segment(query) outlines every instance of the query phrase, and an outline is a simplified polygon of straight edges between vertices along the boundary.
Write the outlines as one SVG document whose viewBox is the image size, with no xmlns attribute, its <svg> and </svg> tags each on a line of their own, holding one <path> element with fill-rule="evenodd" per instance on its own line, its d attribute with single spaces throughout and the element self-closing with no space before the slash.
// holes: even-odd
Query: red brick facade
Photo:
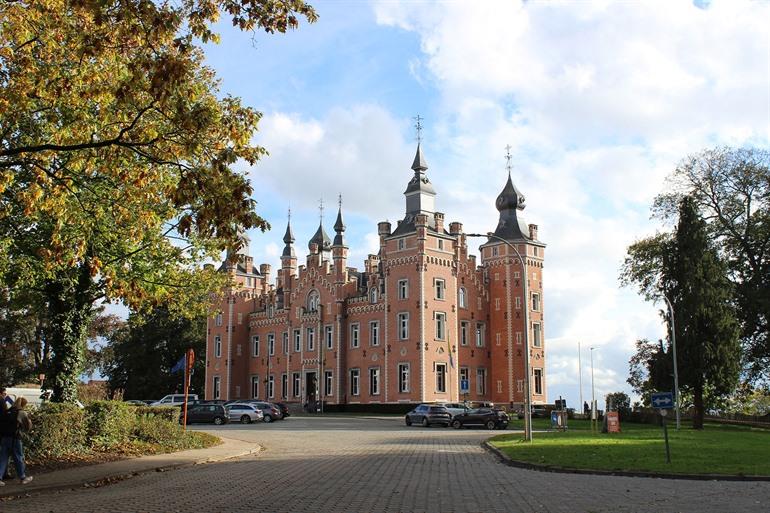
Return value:
<svg viewBox="0 0 770 513">
<path fill-rule="evenodd" d="M 414 167 L 415 175 L 407 189 L 407 215 L 394 232 L 389 222 L 379 222 L 380 249 L 378 255 L 369 255 L 361 272 L 348 267 L 341 212 L 337 218 L 335 243 L 331 244 L 321 227 L 311 242 L 305 265 L 297 266 L 291 230 L 287 227 L 286 247 L 275 283 L 270 283 L 270 265 L 256 269 L 250 256 L 239 254 L 237 263 L 222 265 L 236 285 L 225 292 L 217 314 L 208 321 L 205 398 L 237 399 L 253 397 L 299 403 L 321 400 L 326 404 L 416 403 L 438 401 L 489 400 L 499 404 L 520 405 L 524 397 L 524 308 L 529 308 L 533 403 L 546 402 L 542 277 L 545 245 L 537 240 L 537 227 L 529 224 L 527 234 L 511 241 L 526 260 L 529 297 L 525 300 L 521 286 L 524 276 L 517 255 L 504 243 L 491 239 L 481 246 L 481 266 L 468 253 L 468 239 L 456 221 L 445 228 L 443 214 L 431 210 L 433 193 L 419 148 Z M 469 392 L 461 394 L 461 379 L 469 382 Z M 504 225 L 503 215 L 516 215 L 516 210 L 503 212 L 498 230 Z"/>
</svg>

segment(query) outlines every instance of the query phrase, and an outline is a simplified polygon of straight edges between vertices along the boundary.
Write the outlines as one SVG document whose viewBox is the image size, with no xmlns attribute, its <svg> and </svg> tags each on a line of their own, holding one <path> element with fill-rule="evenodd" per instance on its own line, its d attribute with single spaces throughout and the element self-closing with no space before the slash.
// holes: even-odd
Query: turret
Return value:
<svg viewBox="0 0 770 513">
<path fill-rule="evenodd" d="M 340 195 L 338 213 L 334 228 L 336 234 L 334 239 L 334 243 L 332 247 L 332 252 L 336 282 L 341 284 L 347 281 L 347 261 L 348 248 L 345 243 L 344 236 L 345 227 L 342 216 L 341 209 L 342 199 Z"/>
</svg>

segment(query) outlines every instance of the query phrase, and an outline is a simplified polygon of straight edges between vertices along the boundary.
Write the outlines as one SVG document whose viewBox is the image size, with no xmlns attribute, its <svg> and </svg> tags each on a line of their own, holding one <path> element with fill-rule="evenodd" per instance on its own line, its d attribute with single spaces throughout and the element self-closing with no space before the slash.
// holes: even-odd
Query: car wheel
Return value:
<svg viewBox="0 0 770 513">
<path fill-rule="evenodd" d="M 486 428 L 489 430 L 491 430 L 495 429 L 496 425 L 494 421 L 493 420 L 489 420 L 486 424 Z"/>
<path fill-rule="evenodd" d="M 452 427 L 456 429 L 460 429 L 462 427 L 462 423 L 458 420 L 454 420 L 452 423 Z"/>
<path fill-rule="evenodd" d="M 422 426 L 425 427 L 430 427 L 430 425 L 429 421 L 427 417 L 423 417 L 422 422 Z"/>
<path fill-rule="evenodd" d="M 408 415 L 405 418 L 405 422 L 406 426 L 411 426 L 412 424 L 412 422 Z"/>
<path fill-rule="evenodd" d="M 220 417 L 216 417 L 213 419 L 213 423 L 216 425 L 223 425 L 224 423 L 224 418 Z"/>
<path fill-rule="evenodd" d="M 247 424 L 251 422 L 251 420 L 249 416 L 247 415 L 242 415 L 241 419 L 240 417 L 240 422 L 243 424 Z"/>
<path fill-rule="evenodd" d="M 269 414 L 264 416 L 263 421 L 266 423 L 270 423 L 273 421 L 273 417 Z"/>
</svg>

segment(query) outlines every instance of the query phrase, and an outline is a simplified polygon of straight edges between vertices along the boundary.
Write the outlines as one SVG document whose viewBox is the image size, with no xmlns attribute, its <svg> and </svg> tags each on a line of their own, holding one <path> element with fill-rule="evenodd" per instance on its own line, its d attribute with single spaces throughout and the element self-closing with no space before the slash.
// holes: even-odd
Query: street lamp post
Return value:
<svg viewBox="0 0 770 513">
<path fill-rule="evenodd" d="M 593 351 L 597 348 L 593 347 L 590 347 L 591 376 L 592 397 L 591 416 L 591 424 L 593 428 L 596 419 L 593 417 L 598 417 L 598 411 L 595 398 L 594 370 L 593 355 Z"/>
<path fill-rule="evenodd" d="M 521 265 L 523 273 L 522 282 L 524 301 L 524 323 L 525 327 L 524 332 L 525 360 L 525 402 L 524 409 L 525 431 L 525 440 L 531 443 L 532 439 L 531 408 L 530 378 L 529 320 L 528 309 L 529 311 L 527 284 L 528 280 L 526 264 L 525 260 L 515 246 L 508 241 L 490 232 L 486 234 L 465 234 L 469 237 L 487 237 L 502 242 L 512 249 L 516 255 Z"/>
<path fill-rule="evenodd" d="M 663 297 L 669 309 L 671 321 L 671 333 L 673 353 L 674 388 L 675 389 L 674 396 L 676 423 L 676 429 L 680 430 L 680 407 L 678 377 L 678 370 L 676 346 L 674 311 L 672 304 L 665 295 Z"/>
</svg>

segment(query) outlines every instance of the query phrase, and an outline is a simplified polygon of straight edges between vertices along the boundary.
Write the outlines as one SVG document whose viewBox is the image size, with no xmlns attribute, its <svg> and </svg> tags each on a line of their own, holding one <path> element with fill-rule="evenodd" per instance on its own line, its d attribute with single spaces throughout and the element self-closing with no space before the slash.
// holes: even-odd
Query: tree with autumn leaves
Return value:
<svg viewBox="0 0 770 513">
<path fill-rule="evenodd" d="M 11 296 L 21 290 L 36 294 L 45 309 L 52 360 L 48 378 L 57 401 L 74 401 L 85 354 L 85 341 L 97 302 L 122 301 L 137 313 L 161 305 L 176 314 L 192 316 L 207 313 L 210 294 L 223 285 L 223 276 L 200 264 L 240 245 L 239 231 L 252 228 L 267 229 L 269 224 L 256 213 L 250 182 L 233 167 L 240 160 L 253 166 L 266 151 L 251 142 L 261 114 L 232 97 L 219 98 L 216 74 L 204 64 L 200 43 L 219 38 L 210 27 L 224 13 L 239 29 L 281 32 L 298 27 L 301 16 L 313 23 L 317 14 L 301 0 L 184 0 L 173 4 L 143 0 L 19 0 L 0 4 L 0 274 Z"/>
</svg>

